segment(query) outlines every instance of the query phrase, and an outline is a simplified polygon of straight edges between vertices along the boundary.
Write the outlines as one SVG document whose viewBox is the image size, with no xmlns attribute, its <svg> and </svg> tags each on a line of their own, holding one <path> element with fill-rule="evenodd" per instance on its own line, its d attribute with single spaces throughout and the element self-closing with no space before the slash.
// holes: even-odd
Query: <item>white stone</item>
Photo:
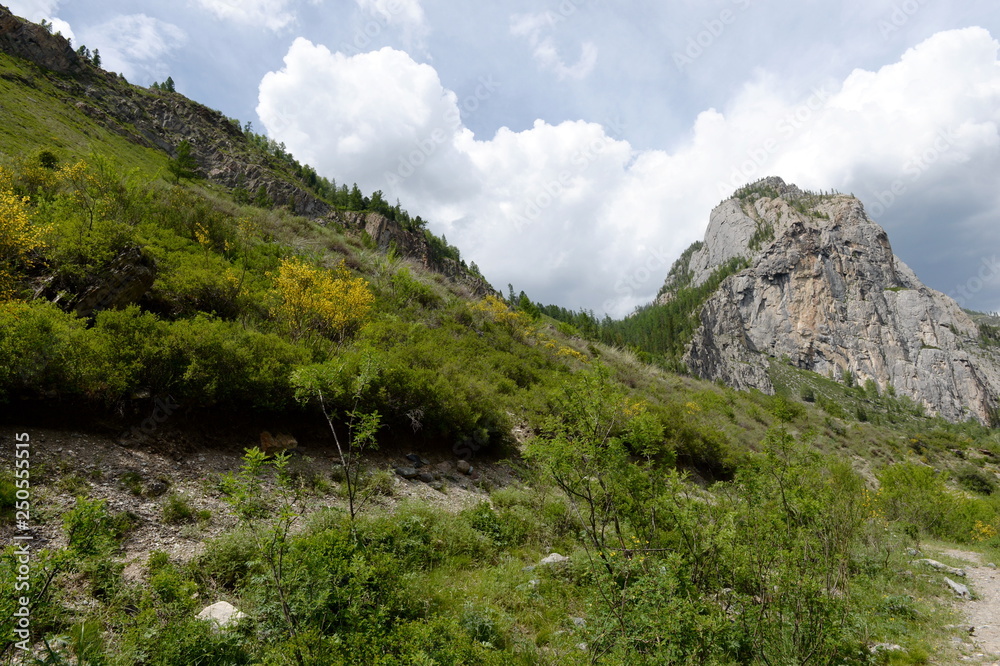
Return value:
<svg viewBox="0 0 1000 666">
<path fill-rule="evenodd" d="M 562 563 L 567 561 L 571 558 L 562 555 L 558 553 L 553 552 L 541 560 L 540 563 L 542 565 L 546 565 Z"/>
<path fill-rule="evenodd" d="M 220 601 L 205 608 L 197 614 L 197 619 L 208 620 L 215 622 L 221 628 L 225 628 L 245 617 L 245 614 L 240 611 L 228 602 Z"/>
</svg>

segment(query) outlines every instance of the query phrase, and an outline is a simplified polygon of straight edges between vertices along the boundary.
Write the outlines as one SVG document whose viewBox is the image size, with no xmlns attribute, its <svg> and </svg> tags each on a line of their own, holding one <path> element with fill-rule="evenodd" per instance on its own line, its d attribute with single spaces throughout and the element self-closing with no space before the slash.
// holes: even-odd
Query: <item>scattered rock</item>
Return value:
<svg viewBox="0 0 1000 666">
<path fill-rule="evenodd" d="M 456 467 L 459 472 L 466 475 L 470 475 L 472 472 L 472 467 L 469 461 L 461 460 L 456 463 Z"/>
<path fill-rule="evenodd" d="M 918 562 L 926 565 L 940 571 L 961 577 L 966 577 L 966 573 L 965 570 L 949 566 L 935 560 L 927 558 L 918 560 Z"/>
<path fill-rule="evenodd" d="M 197 619 L 208 620 L 215 622 L 219 628 L 225 628 L 246 616 L 246 615 L 227 602 L 220 601 L 205 608 L 197 614 Z"/>
<path fill-rule="evenodd" d="M 445 484 L 440 481 L 433 481 L 428 484 L 431 488 L 440 492 L 445 493 Z"/>
<path fill-rule="evenodd" d="M 432 483 L 436 481 L 435 477 L 432 473 L 428 472 L 421 472 L 417 474 L 417 479 L 425 483 Z"/>
<path fill-rule="evenodd" d="M 148 484 L 144 490 L 144 495 L 151 497 L 159 497 L 166 493 L 169 487 L 167 483 L 161 480 L 154 480 Z"/>
<path fill-rule="evenodd" d="M 558 564 L 562 563 L 567 562 L 570 558 L 555 552 L 553 552 L 541 560 L 539 564 L 542 565 L 547 565 Z"/>
<path fill-rule="evenodd" d="M 902 646 L 889 643 L 878 643 L 870 646 L 869 651 L 873 654 L 878 654 L 882 652 L 890 652 L 901 651 L 903 650 Z"/>
<path fill-rule="evenodd" d="M 405 479 L 413 479 L 417 477 L 419 473 L 415 468 L 411 467 L 398 467 L 393 471 L 399 476 Z"/>
<path fill-rule="evenodd" d="M 576 628 L 584 628 L 586 625 L 586 619 L 579 617 L 570 617 L 570 620 Z"/>
<path fill-rule="evenodd" d="M 944 580 L 946 583 L 959 598 L 971 599 L 971 594 L 967 586 L 956 582 L 945 576 Z"/>
<path fill-rule="evenodd" d="M 416 454 L 406 454 L 406 459 L 413 463 L 414 468 L 419 468 L 430 464 L 427 460 Z"/>
</svg>

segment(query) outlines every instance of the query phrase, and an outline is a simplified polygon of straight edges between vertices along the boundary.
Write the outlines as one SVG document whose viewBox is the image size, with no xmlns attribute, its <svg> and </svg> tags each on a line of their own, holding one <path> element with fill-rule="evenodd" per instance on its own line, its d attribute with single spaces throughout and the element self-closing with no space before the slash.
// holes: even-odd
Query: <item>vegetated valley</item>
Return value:
<svg viewBox="0 0 1000 666">
<path fill-rule="evenodd" d="M 55 37 L 0 8 L 0 398 L 2 402 L 0 659 L 24 664 L 946 664 L 980 657 L 945 574 L 920 562 L 959 547 L 995 561 L 1000 553 L 1000 436 L 987 423 L 946 421 L 888 387 L 820 375 L 771 358 L 773 396 L 689 377 L 682 358 L 707 297 L 746 262 L 733 261 L 699 288 L 678 284 L 677 296 L 618 323 L 494 291 L 473 264 L 398 205 L 320 177 L 267 138 L 164 87 L 134 87 Z M 982 345 L 996 345 L 995 328 L 984 323 Z"/>
</svg>

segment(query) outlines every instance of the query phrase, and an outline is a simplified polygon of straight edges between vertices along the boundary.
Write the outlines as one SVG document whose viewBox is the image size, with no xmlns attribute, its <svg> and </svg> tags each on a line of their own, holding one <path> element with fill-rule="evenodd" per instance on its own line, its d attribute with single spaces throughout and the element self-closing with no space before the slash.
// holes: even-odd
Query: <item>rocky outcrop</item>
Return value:
<svg viewBox="0 0 1000 666">
<path fill-rule="evenodd" d="M 727 278 L 700 310 L 700 325 L 683 359 L 694 374 L 738 387 L 774 392 L 768 373 L 770 359 L 784 359 L 799 367 L 838 379 L 850 373 L 860 382 L 873 379 L 882 390 L 889 386 L 923 404 L 929 411 L 957 421 L 971 416 L 988 423 L 1000 393 L 1000 360 L 994 350 L 980 346 L 978 325 L 950 298 L 925 286 L 893 253 L 885 230 L 868 218 L 860 201 L 847 195 L 809 195 L 776 179 L 767 179 L 758 190 L 722 203 L 713 213 L 703 246 L 687 257 L 686 280 L 694 286 L 705 281 L 712 270 L 732 257 L 744 256 L 751 267 Z M 664 296 L 668 298 L 673 286 L 668 282 Z"/>
<path fill-rule="evenodd" d="M 88 67 L 72 48 L 68 40 L 60 35 L 50 34 L 45 28 L 30 22 L 24 21 L 14 15 L 7 7 L 0 5 L 0 50 L 34 63 L 46 69 L 65 75 L 77 76 L 83 74 Z"/>
<path fill-rule="evenodd" d="M 479 297 L 497 293 L 485 279 L 466 270 L 460 263 L 449 257 L 435 257 L 430 246 L 422 232 L 405 229 L 396 222 L 377 212 L 337 211 L 330 211 L 327 219 L 340 225 L 345 228 L 364 232 L 381 251 L 386 252 L 392 249 L 400 255 L 416 260 L 424 268 L 444 275 L 453 281 L 466 286 L 472 294 Z"/>
<path fill-rule="evenodd" d="M 124 250 L 116 256 L 106 270 L 102 271 L 98 280 L 83 291 L 72 304 L 73 311 L 83 317 L 89 317 L 102 310 L 111 309 L 119 309 L 138 302 L 152 286 L 155 280 L 155 269 L 151 261 L 137 248 L 132 247 Z"/>
</svg>

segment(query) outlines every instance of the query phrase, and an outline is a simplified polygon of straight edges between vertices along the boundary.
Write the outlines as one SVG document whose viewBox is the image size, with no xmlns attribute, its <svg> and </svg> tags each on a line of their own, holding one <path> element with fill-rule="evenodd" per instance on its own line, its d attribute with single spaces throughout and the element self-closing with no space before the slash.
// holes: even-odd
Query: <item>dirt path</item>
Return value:
<svg viewBox="0 0 1000 666">
<path fill-rule="evenodd" d="M 941 554 L 967 562 L 970 566 L 963 565 L 968 577 L 962 582 L 968 585 L 975 599 L 961 602 L 959 607 L 967 624 L 974 629 L 971 635 L 971 639 L 981 663 L 988 663 L 1000 666 L 1000 570 L 983 564 L 980 554 L 967 551 L 946 549 L 937 551 Z"/>
</svg>

